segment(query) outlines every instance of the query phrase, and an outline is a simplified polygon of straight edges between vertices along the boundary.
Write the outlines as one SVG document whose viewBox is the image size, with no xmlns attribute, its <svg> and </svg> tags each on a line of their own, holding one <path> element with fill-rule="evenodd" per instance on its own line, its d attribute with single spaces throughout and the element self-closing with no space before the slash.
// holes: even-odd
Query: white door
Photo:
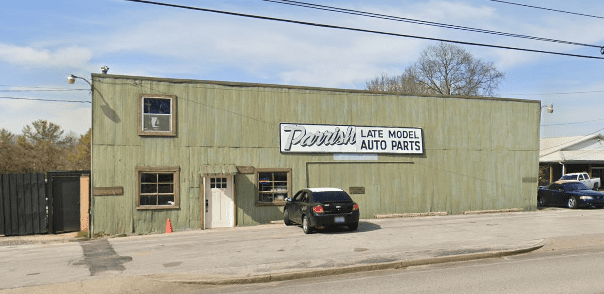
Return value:
<svg viewBox="0 0 604 294">
<path fill-rule="evenodd" d="M 206 203 L 205 220 L 205 228 L 230 227 L 234 227 L 234 214 L 233 179 L 233 175 L 226 175 L 224 176 L 210 177 L 206 178 L 206 183 L 205 199 Z"/>
</svg>

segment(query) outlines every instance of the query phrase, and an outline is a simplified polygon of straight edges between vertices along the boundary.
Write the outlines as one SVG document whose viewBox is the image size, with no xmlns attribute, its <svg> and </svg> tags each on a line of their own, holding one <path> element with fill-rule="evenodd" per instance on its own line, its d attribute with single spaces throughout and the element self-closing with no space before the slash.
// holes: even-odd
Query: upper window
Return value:
<svg viewBox="0 0 604 294">
<path fill-rule="evenodd" d="M 137 182 L 136 205 L 136 209 L 166 209 L 179 208 L 179 167 L 137 167 L 136 170 Z"/>
<path fill-rule="evenodd" d="M 290 197 L 291 193 L 291 169 L 256 169 L 256 176 L 258 191 L 258 204 L 277 205 L 284 205 L 286 198 Z"/>
<path fill-rule="evenodd" d="M 145 95 L 141 94 L 139 99 L 138 108 L 138 134 L 142 136 L 176 136 L 176 96 L 170 95 Z"/>
</svg>

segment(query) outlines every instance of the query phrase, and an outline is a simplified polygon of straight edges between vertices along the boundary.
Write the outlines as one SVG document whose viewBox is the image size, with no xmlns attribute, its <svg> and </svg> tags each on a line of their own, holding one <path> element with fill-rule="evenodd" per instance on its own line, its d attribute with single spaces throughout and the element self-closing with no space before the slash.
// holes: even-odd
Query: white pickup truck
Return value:
<svg viewBox="0 0 604 294">
<path fill-rule="evenodd" d="M 588 174 L 586 173 L 571 173 L 564 175 L 558 180 L 575 180 L 579 181 L 583 183 L 591 189 L 596 190 L 600 187 L 601 187 L 600 178 L 590 178 Z"/>
</svg>

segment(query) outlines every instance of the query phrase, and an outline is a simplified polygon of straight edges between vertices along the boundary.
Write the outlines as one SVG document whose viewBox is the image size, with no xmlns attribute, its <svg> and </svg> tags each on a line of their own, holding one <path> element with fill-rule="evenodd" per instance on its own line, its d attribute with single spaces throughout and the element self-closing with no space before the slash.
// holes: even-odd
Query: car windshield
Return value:
<svg viewBox="0 0 604 294">
<path fill-rule="evenodd" d="M 346 192 L 342 191 L 327 191 L 323 192 L 315 192 L 312 194 L 313 202 L 323 203 L 330 202 L 352 202 L 352 200 Z"/>
<path fill-rule="evenodd" d="M 563 184 L 563 187 L 565 191 L 584 190 L 590 190 L 586 185 L 580 182 L 575 182 L 577 183 L 567 183 Z"/>
<path fill-rule="evenodd" d="M 577 180 L 577 177 L 579 176 L 575 175 L 565 175 L 563 176 L 562 176 L 560 180 Z"/>
</svg>

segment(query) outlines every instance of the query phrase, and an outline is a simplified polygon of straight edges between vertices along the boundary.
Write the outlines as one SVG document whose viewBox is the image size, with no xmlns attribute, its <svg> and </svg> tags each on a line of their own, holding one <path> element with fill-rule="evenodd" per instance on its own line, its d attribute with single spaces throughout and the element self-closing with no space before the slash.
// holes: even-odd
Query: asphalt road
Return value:
<svg viewBox="0 0 604 294">
<path fill-rule="evenodd" d="M 604 293 L 604 280 L 602 276 L 604 265 L 604 248 L 583 248 L 550 251 L 544 250 L 527 254 L 503 258 L 415 267 L 405 269 L 381 271 L 337 276 L 262 284 L 214 287 L 186 285 L 180 285 L 178 291 L 184 293 L 315 293 L 378 293 L 382 294 L 395 293 Z"/>
<path fill-rule="evenodd" d="M 545 281 L 543 286 L 549 294 L 553 285 L 562 292 L 591 292 L 584 285 L 601 286 L 599 279 L 583 268 L 588 265 L 599 271 L 597 266 L 602 263 L 602 255 L 599 251 L 574 254 L 586 260 L 575 264 L 572 259 L 544 258 L 562 251 L 583 250 L 585 245 L 604 249 L 603 209 L 571 210 L 564 209 L 537 212 L 398 219 L 364 220 L 358 231 L 328 230 L 309 235 L 303 234 L 300 228 L 281 225 L 270 225 L 219 230 L 189 231 L 179 233 L 103 239 L 81 242 L 53 243 L 23 243 L 21 238 L 6 237 L 0 244 L 0 292 L 17 293 L 202 293 L 242 292 L 253 291 L 265 292 L 287 287 L 279 291 L 337 293 L 345 291 L 352 293 L 367 293 L 375 290 L 381 293 L 400 292 L 404 289 L 408 292 L 484 292 L 501 290 L 507 292 L 538 292 L 539 287 L 531 288 L 535 282 Z M 544 239 L 548 243 L 541 252 L 534 253 L 539 265 L 546 260 L 552 262 L 531 268 L 521 262 L 525 256 L 485 261 L 486 266 L 495 261 L 500 267 L 481 266 L 476 267 L 458 263 L 446 266 L 416 267 L 390 272 L 365 272 L 361 274 L 310 280 L 295 280 L 287 282 L 251 285 L 247 287 L 216 287 L 200 286 L 203 282 L 257 275 L 330 271 L 351 266 L 406 260 L 427 260 L 454 255 L 513 249 L 540 244 Z M 571 291 L 564 285 L 572 285 Z M 313 284 L 321 285 L 315 290 Z M 589 257 L 597 260 L 593 264 Z"/>
</svg>

